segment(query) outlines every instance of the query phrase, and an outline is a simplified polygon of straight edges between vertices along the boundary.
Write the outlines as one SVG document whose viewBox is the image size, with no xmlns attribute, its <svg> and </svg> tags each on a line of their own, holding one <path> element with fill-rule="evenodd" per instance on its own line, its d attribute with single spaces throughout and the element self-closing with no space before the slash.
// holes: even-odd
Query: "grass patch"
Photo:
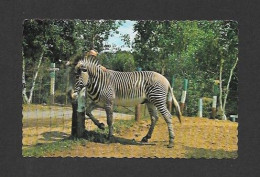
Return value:
<svg viewBox="0 0 260 177">
<path fill-rule="evenodd" d="M 135 107 L 131 107 L 119 106 L 115 105 L 114 108 L 114 110 L 112 111 L 119 113 L 127 114 L 131 115 L 135 115 Z M 141 104 L 140 109 L 140 114 L 141 112 L 140 116 L 142 117 L 144 117 L 148 116 L 149 118 L 149 113 L 147 108 L 145 104 Z"/>
<path fill-rule="evenodd" d="M 196 148 L 186 147 L 186 148 L 188 151 L 188 153 L 186 153 L 186 157 L 184 158 L 207 158 L 207 159 L 211 158 L 215 158 L 219 159 L 226 158 L 236 159 L 238 156 L 237 151 L 226 151 L 222 149 L 216 150 L 206 149 L 200 148 Z"/>
<path fill-rule="evenodd" d="M 47 155 L 48 154 L 55 154 L 55 152 L 60 152 L 66 150 L 70 150 L 74 147 L 79 145 L 84 146 L 85 146 L 88 140 L 81 138 L 79 139 L 66 139 L 52 143 L 41 144 L 37 144 L 33 146 L 25 148 L 23 148 L 22 153 L 24 157 L 43 157 Z M 118 120 L 113 123 L 114 128 L 114 132 L 118 134 L 120 132 L 130 128 L 135 125 L 135 120 Z M 108 127 L 106 127 L 105 130 L 101 130 L 97 128 L 95 131 L 96 133 L 108 135 Z"/>
<path fill-rule="evenodd" d="M 112 111 L 119 113 L 127 114 L 132 115 L 134 115 L 135 111 L 134 107 L 126 107 L 118 106 L 114 106 L 114 110 Z"/>
<path fill-rule="evenodd" d="M 134 119 L 129 119 L 131 120 L 117 120 L 113 123 L 113 127 L 114 133 L 117 133 L 118 134 L 124 130 L 131 128 L 136 122 Z M 108 134 L 109 130 L 108 129 L 108 125 L 107 127 L 106 125 L 105 130 L 102 130 L 98 128 L 94 131 L 98 133 Z"/>
<path fill-rule="evenodd" d="M 32 111 L 36 110 L 41 111 L 58 110 L 62 109 L 60 108 L 65 109 L 71 109 L 71 106 L 65 106 L 67 105 L 62 106 L 54 105 L 49 105 L 33 104 L 24 104 L 22 105 L 23 111 Z"/>
<path fill-rule="evenodd" d="M 120 133 L 122 130 L 131 128 L 136 122 L 134 119 L 129 119 L 131 120 L 119 120 L 114 123 L 114 129 L 115 133 Z"/>
<path fill-rule="evenodd" d="M 83 139 L 66 139 L 52 143 L 44 144 L 38 144 L 34 146 L 22 149 L 22 155 L 25 157 L 42 157 L 46 155 L 47 154 L 51 154 L 60 151 L 68 150 L 72 149 L 72 147 L 79 145 L 85 146 L 87 140 Z"/>
</svg>

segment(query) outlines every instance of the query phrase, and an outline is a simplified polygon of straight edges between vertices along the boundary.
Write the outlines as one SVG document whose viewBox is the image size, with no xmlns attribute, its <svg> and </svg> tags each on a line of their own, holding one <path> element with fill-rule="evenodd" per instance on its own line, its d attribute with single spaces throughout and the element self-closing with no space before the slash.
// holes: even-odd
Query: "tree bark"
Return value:
<svg viewBox="0 0 260 177">
<path fill-rule="evenodd" d="M 77 135 L 77 103 L 73 102 L 71 102 L 72 106 L 72 123 L 71 132 L 71 136 L 76 137 Z"/>
<path fill-rule="evenodd" d="M 34 76 L 32 86 L 30 91 L 30 95 L 27 103 L 30 104 L 31 104 L 32 100 L 33 93 L 35 86 L 35 85 L 39 71 L 40 66 L 43 58 L 44 52 L 42 52 L 39 59 L 39 63 L 38 63 L 36 72 Z"/>
<path fill-rule="evenodd" d="M 85 130 L 85 111 L 86 107 L 85 106 L 86 104 L 85 89 L 84 87 L 80 92 L 77 99 L 77 116 L 76 120 L 77 118 L 76 127 L 76 137 L 79 137 L 77 138 L 83 137 Z"/>
<path fill-rule="evenodd" d="M 23 69 L 22 74 L 22 79 L 23 91 L 22 89 L 23 101 L 24 103 L 28 103 L 28 98 L 26 94 L 26 87 L 25 72 L 25 61 L 23 55 L 22 58 L 23 56 L 23 60 L 22 69 Z"/>
<path fill-rule="evenodd" d="M 222 98 L 223 96 L 222 91 L 223 93 L 222 84 L 223 86 L 222 81 L 222 77 L 223 67 L 224 59 L 221 59 L 220 63 L 220 67 L 219 82 L 219 92 L 220 90 L 219 98 L 220 110 L 221 118 L 222 120 L 226 120 L 225 110 L 223 108 L 223 102 Z"/>
<path fill-rule="evenodd" d="M 225 113 L 225 111 L 227 98 L 229 93 L 229 88 L 231 80 L 233 73 L 238 61 L 238 57 L 237 57 L 235 62 L 233 66 L 230 71 L 229 79 L 227 85 L 227 89 L 226 87 L 227 90 L 224 97 L 223 109 Z"/>
</svg>

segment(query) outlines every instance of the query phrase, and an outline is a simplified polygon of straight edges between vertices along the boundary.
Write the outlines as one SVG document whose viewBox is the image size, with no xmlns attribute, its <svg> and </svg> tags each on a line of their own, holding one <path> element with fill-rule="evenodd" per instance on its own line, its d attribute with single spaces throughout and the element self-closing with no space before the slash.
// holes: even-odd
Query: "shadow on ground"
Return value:
<svg viewBox="0 0 260 177">
<path fill-rule="evenodd" d="M 232 158 L 234 159 L 238 157 L 237 151 L 227 151 L 222 149 L 218 149 L 214 150 L 215 149 L 210 149 L 198 148 L 185 146 L 186 152 L 186 158 L 217 158 L 221 159 L 226 158 Z"/>
<path fill-rule="evenodd" d="M 52 131 L 50 132 L 45 132 L 41 134 L 41 135 L 44 137 L 39 140 L 49 141 L 52 141 L 61 140 L 65 138 L 68 138 L 70 135 L 66 133 L 57 131 Z"/>
<path fill-rule="evenodd" d="M 102 133 L 93 131 L 85 131 L 83 136 L 82 139 L 84 139 L 90 142 L 100 143 L 104 144 L 115 143 L 119 143 L 123 145 L 155 145 L 155 143 L 149 143 L 137 142 L 136 140 L 132 139 L 128 139 L 120 137 L 114 136 L 113 137 L 111 140 L 108 140 L 107 135 L 106 133 Z M 69 134 L 62 132 L 56 131 L 52 131 L 50 132 L 45 132 L 41 134 L 44 137 L 39 140 L 50 141 L 63 141 L 76 139 L 78 138 L 73 137 Z M 44 143 L 39 143 L 36 145 L 40 145 Z"/>
<path fill-rule="evenodd" d="M 119 143 L 123 145 L 156 145 L 153 143 L 146 143 L 138 142 L 134 139 L 128 139 L 120 137 L 114 136 L 113 137 L 110 141 L 109 139 L 108 141 L 107 134 L 93 131 L 85 131 L 84 134 L 83 138 L 91 142 L 102 143 L 102 144 L 115 143 Z"/>
</svg>

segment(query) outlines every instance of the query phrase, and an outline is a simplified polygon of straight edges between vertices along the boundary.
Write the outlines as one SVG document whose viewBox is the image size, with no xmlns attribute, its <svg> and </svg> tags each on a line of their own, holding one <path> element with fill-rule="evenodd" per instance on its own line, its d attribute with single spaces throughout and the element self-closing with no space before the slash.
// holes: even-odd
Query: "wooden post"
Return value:
<svg viewBox="0 0 260 177">
<path fill-rule="evenodd" d="M 141 105 L 139 104 L 135 106 L 135 121 L 139 121 L 140 119 L 140 117 L 141 113 L 140 115 L 141 111 Z M 139 67 L 138 66 L 137 71 L 142 71 L 142 69 L 143 68 Z"/>
<path fill-rule="evenodd" d="M 168 106 L 168 109 L 171 114 L 172 110 L 172 96 L 173 95 L 169 94 L 168 99 L 168 104 L 167 102 Z M 172 91 L 173 89 L 175 80 L 174 76 L 172 76 L 171 87 Z"/>
<path fill-rule="evenodd" d="M 50 104 L 54 104 L 55 100 L 54 98 L 55 88 L 55 71 L 58 71 L 59 69 L 60 68 L 55 68 L 55 63 L 51 63 L 51 66 L 49 70 L 50 72 L 50 76 L 51 80 L 50 85 Z"/>
<path fill-rule="evenodd" d="M 71 136 L 76 137 L 77 137 L 77 102 L 73 102 L 72 100 L 72 121 L 71 132 Z"/>
<path fill-rule="evenodd" d="M 236 122 L 236 119 L 238 119 L 238 115 L 230 115 L 231 120 L 234 122 Z"/>
<path fill-rule="evenodd" d="M 181 100 L 180 108 L 182 113 L 183 113 L 185 105 L 186 96 L 187 92 L 188 80 L 186 79 L 184 79 L 183 88 Z"/>
<path fill-rule="evenodd" d="M 198 109 L 199 109 L 198 113 L 198 117 L 202 117 L 203 107 L 203 105 L 202 98 L 199 99 Z"/>
<path fill-rule="evenodd" d="M 213 95 L 212 110 L 212 118 L 215 119 L 216 115 L 216 109 L 217 101 L 218 87 L 216 83 L 215 83 L 213 87 L 213 93 L 214 91 Z"/>
<path fill-rule="evenodd" d="M 139 103 L 137 106 L 136 104 L 135 111 L 135 121 L 139 121 L 140 119 L 141 106 Z"/>
</svg>

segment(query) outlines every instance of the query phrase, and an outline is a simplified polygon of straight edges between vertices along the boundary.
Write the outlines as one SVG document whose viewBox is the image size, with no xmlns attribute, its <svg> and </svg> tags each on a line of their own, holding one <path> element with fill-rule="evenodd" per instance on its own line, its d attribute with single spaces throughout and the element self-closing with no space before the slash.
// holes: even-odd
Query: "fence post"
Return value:
<svg viewBox="0 0 260 177">
<path fill-rule="evenodd" d="M 216 109 L 217 101 L 218 87 L 216 84 L 217 83 L 214 83 L 213 90 L 214 93 L 213 94 L 212 111 L 212 118 L 215 119 L 216 115 Z"/>
<path fill-rule="evenodd" d="M 172 111 L 172 96 L 173 95 L 169 94 L 168 99 L 168 107 L 170 114 Z M 173 89 L 175 80 L 174 76 L 172 76 L 171 87 L 172 91 Z"/>
<path fill-rule="evenodd" d="M 198 113 L 198 117 L 202 117 L 203 107 L 202 97 L 201 99 L 200 97 L 199 102 L 199 106 L 198 104 L 199 109 Z"/>
<path fill-rule="evenodd" d="M 139 104 L 135 106 L 135 121 L 139 121 L 140 120 L 141 106 L 140 104 Z M 142 69 L 143 68 L 139 67 L 138 66 L 137 71 L 142 71 Z"/>
<path fill-rule="evenodd" d="M 183 89 L 182 94 L 180 108 L 181 108 L 181 112 L 183 113 L 185 105 L 186 96 L 187 92 L 188 80 L 186 79 L 184 79 Z"/>
<path fill-rule="evenodd" d="M 55 71 L 58 71 L 59 69 L 60 68 L 55 68 L 55 63 L 51 63 L 51 67 L 49 68 L 51 81 L 50 84 L 50 104 L 54 104 L 55 100 L 54 101 L 55 86 Z"/>
</svg>

